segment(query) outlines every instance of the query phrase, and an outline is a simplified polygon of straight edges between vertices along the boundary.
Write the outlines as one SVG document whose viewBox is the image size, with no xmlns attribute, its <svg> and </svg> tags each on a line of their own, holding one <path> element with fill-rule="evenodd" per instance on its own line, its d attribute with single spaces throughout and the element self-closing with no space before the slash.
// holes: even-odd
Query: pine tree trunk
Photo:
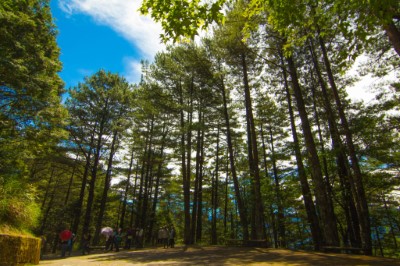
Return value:
<svg viewBox="0 0 400 266">
<path fill-rule="evenodd" d="M 271 156 L 273 169 L 274 179 L 274 183 L 276 202 L 278 209 L 277 218 L 278 218 L 277 222 L 278 228 L 278 246 L 281 247 L 286 247 L 285 223 L 284 210 L 283 205 L 283 201 L 281 195 L 279 179 L 278 174 L 278 170 L 276 164 L 275 154 L 275 150 L 272 131 L 271 127 L 269 127 L 269 133 L 271 149 Z"/>
<path fill-rule="evenodd" d="M 326 85 L 322 77 L 322 74 L 317 59 L 313 43 L 310 38 L 310 49 L 315 71 L 317 75 L 321 90 L 326 114 L 327 114 L 328 125 L 331 137 L 333 150 L 336 160 L 338 175 L 343 188 L 342 193 L 344 204 L 343 203 L 347 223 L 348 233 L 352 246 L 357 247 L 361 247 L 359 231 L 357 228 L 358 224 L 358 218 L 352 215 L 351 209 L 354 208 L 354 204 L 351 192 L 346 185 L 349 178 L 349 168 L 341 139 L 339 135 L 339 131 L 336 123 L 336 119 L 332 109 L 330 97 L 329 97 Z M 331 188 L 329 178 L 327 178 L 328 196 L 332 198 Z M 323 146 L 322 137 L 321 137 L 321 146 Z M 313 94 L 315 98 L 314 89 Z M 326 176 L 328 176 L 327 172 Z"/>
<path fill-rule="evenodd" d="M 229 176 L 228 171 L 229 167 L 227 164 L 226 171 L 225 189 L 224 193 L 225 197 L 224 212 L 224 236 L 227 236 L 227 230 L 228 210 L 228 197 L 229 189 L 228 191 L 229 183 Z"/>
<path fill-rule="evenodd" d="M 267 158 L 266 147 L 264 137 L 264 132 L 263 127 L 261 122 L 260 127 L 260 135 L 262 147 L 263 156 L 263 160 L 265 172 L 265 177 L 268 183 L 270 182 L 270 178 L 268 172 Z M 269 212 L 268 216 L 272 218 L 270 223 L 272 228 L 272 235 L 274 240 L 274 244 L 275 248 L 278 248 L 278 233 L 276 229 L 276 222 L 275 215 L 273 211 L 272 205 L 270 205 L 269 208 L 270 212 Z M 266 236 L 268 239 L 269 232 L 266 232 Z"/>
<path fill-rule="evenodd" d="M 53 206 L 53 203 L 56 192 L 57 187 L 58 189 L 59 183 L 59 179 L 58 179 L 53 187 L 52 193 L 51 194 L 50 199 L 48 203 L 48 207 L 47 207 L 45 212 L 44 212 L 42 221 L 41 223 L 40 234 L 43 234 L 45 228 L 47 223 L 47 220 L 49 216 L 50 211 Z M 64 218 L 63 215 L 62 217 Z"/>
<path fill-rule="evenodd" d="M 201 218 L 202 213 L 201 208 L 202 208 L 201 203 L 201 184 L 203 163 L 202 152 L 202 148 L 203 148 L 202 144 L 203 128 L 202 130 L 203 124 L 203 114 L 201 108 L 201 102 L 198 106 L 198 120 L 199 118 L 198 124 L 200 125 L 197 130 L 196 143 L 196 158 L 195 173 L 194 188 L 193 197 L 192 216 L 191 233 L 192 239 L 192 243 L 194 243 L 201 240 L 201 229 L 199 232 L 199 227 L 201 227 Z"/>
<path fill-rule="evenodd" d="M 180 118 L 181 140 L 180 146 L 181 154 L 181 171 L 183 184 L 184 206 L 184 244 L 191 244 L 191 230 L 190 223 L 191 225 L 190 214 L 190 177 L 186 175 L 188 174 L 186 163 L 186 156 L 185 133 L 185 119 L 183 107 L 183 90 L 182 85 L 180 82 L 178 86 L 179 94 L 179 102 L 181 106 L 180 113 Z"/>
<path fill-rule="evenodd" d="M 384 208 L 386 213 L 387 219 L 389 223 L 390 233 L 392 237 L 394 246 L 394 247 L 397 251 L 398 244 L 397 246 L 397 238 L 395 234 L 395 226 L 393 225 L 392 216 L 391 216 L 388 208 L 387 203 L 385 196 L 385 194 L 382 194 L 382 199 L 384 204 Z"/>
<path fill-rule="evenodd" d="M 132 145 L 130 157 L 130 161 L 128 170 L 127 179 L 126 186 L 125 184 L 124 196 L 123 196 L 125 200 L 124 201 L 122 204 L 123 205 L 122 207 L 119 224 L 121 228 L 124 228 L 125 215 L 126 211 L 126 207 L 129 189 L 130 187 L 130 181 L 132 173 L 134 154 L 134 150 L 133 145 Z M 133 202 L 132 203 L 133 205 Z"/>
<path fill-rule="evenodd" d="M 41 206 L 41 210 L 43 210 L 47 200 L 49 193 L 49 192 L 53 178 L 54 178 L 55 167 L 53 165 L 49 180 L 47 184 L 45 193 Z"/>
<path fill-rule="evenodd" d="M 320 36 L 319 41 L 329 81 L 334 97 L 338 111 L 343 130 L 345 134 L 347 146 L 351 162 L 351 167 L 353 171 L 353 175 L 349 175 L 350 179 L 350 183 L 354 188 L 356 200 L 356 205 L 359 219 L 364 251 L 365 255 L 372 255 L 372 246 L 371 231 L 368 206 L 366 198 L 362 179 L 362 175 L 354 145 L 352 134 L 349 127 L 345 113 L 332 72 L 324 41 Z"/>
<path fill-rule="evenodd" d="M 102 197 L 100 202 L 99 213 L 97 218 L 96 229 L 94 236 L 93 242 L 94 244 L 98 244 L 100 237 L 100 232 L 103 220 L 106 207 L 106 205 L 108 197 L 108 192 L 110 188 L 111 184 L 111 173 L 113 162 L 113 158 L 115 154 L 116 150 L 115 147 L 117 140 L 118 133 L 116 129 L 113 134 L 113 136 L 108 162 L 105 179 L 105 183 L 104 184 Z"/>
<path fill-rule="evenodd" d="M 191 179 L 191 174 L 192 170 L 191 166 L 192 154 L 192 134 L 193 112 L 193 101 L 194 81 L 194 77 L 192 76 L 189 88 L 189 107 L 187 123 L 186 132 L 186 146 L 184 147 L 185 151 L 187 148 L 186 157 L 186 172 L 187 170 L 186 177 L 187 187 L 188 193 L 190 193 Z M 196 211 L 192 213 L 192 222 L 187 225 L 191 228 L 191 232 L 189 236 L 189 243 L 192 244 L 194 243 L 196 238 L 195 233 L 196 224 L 191 224 L 197 221 L 196 217 L 197 213 L 197 197 L 196 195 L 196 199 L 193 199 L 193 205 L 196 205 Z M 188 200 L 190 203 L 190 195 L 188 195 Z M 190 219 L 190 213 L 189 215 L 189 221 Z"/>
<path fill-rule="evenodd" d="M 84 172 L 82 177 L 82 181 L 80 191 L 79 198 L 77 203 L 74 208 L 74 220 L 72 228 L 72 232 L 78 232 L 82 210 L 83 203 L 85 195 L 85 191 L 88 179 L 91 160 L 92 150 L 93 152 L 92 148 L 94 144 L 94 132 L 92 132 L 89 146 L 89 150 L 87 154 L 87 156 L 84 151 L 86 162 Z M 81 242 L 83 239 L 83 232 L 81 235 Z"/>
<path fill-rule="evenodd" d="M 149 150 L 150 134 L 146 134 L 145 139 L 145 147 L 141 162 L 141 167 L 137 170 L 139 171 L 140 169 L 140 174 L 139 189 L 137 199 L 138 197 L 137 211 L 137 215 L 135 221 L 135 227 L 137 228 L 141 226 L 143 222 L 143 216 L 142 216 L 144 205 L 144 199 L 145 181 L 146 161 L 147 155 L 150 151 Z"/>
<path fill-rule="evenodd" d="M 284 68 L 283 56 L 284 55 L 280 54 L 281 59 L 281 63 L 283 67 L 284 87 L 285 85 L 286 99 L 288 104 L 288 108 L 290 120 L 296 160 L 300 183 L 302 191 L 303 199 L 307 215 L 307 217 L 310 227 L 314 245 L 314 250 L 319 251 L 320 250 L 324 241 L 316 210 L 313 200 L 306 173 L 300 148 L 300 144 L 297 133 L 294 114 L 292 105 L 292 101 L 287 78 L 287 71 L 285 67 Z"/>
<path fill-rule="evenodd" d="M 215 178 L 213 174 L 212 183 L 212 215 L 211 236 L 211 244 L 216 246 L 217 242 L 217 214 L 216 216 L 217 210 L 218 186 L 219 166 L 219 143 L 220 125 L 218 125 L 217 134 L 217 139 L 215 161 L 216 159 L 215 170 Z"/>
<path fill-rule="evenodd" d="M 223 79 L 221 79 L 221 83 L 220 87 L 223 99 L 223 110 L 224 114 L 227 138 L 228 149 L 229 153 L 230 166 L 234 185 L 234 190 L 238 208 L 239 210 L 240 221 L 243 228 L 243 236 L 244 240 L 249 240 L 247 213 L 243 201 L 242 197 L 240 192 L 238 179 L 236 171 L 234 155 L 233 148 L 231 133 L 229 117 L 227 105 L 226 93 Z"/>
<path fill-rule="evenodd" d="M 201 130 L 202 129 L 198 128 L 197 133 L 196 155 L 195 176 L 194 185 L 193 198 L 192 203 L 193 201 L 192 212 L 191 234 L 192 238 L 192 243 L 195 243 L 197 239 L 197 235 L 196 235 L 198 207 L 199 201 L 199 185 L 201 162 Z M 199 109 L 198 115 L 200 120 L 202 119 L 201 111 Z M 198 123 L 201 124 L 201 121 Z"/>
<path fill-rule="evenodd" d="M 247 128 L 248 140 L 251 143 L 248 143 L 248 155 L 251 175 L 253 179 L 253 200 L 254 212 L 252 216 L 254 220 L 254 227 L 252 227 L 252 239 L 262 239 L 265 234 L 264 230 L 263 221 L 263 217 L 264 213 L 261 195 L 261 185 L 259 171 L 259 158 L 257 144 L 255 125 L 253 115 L 251 97 L 248 76 L 246 57 L 244 53 L 241 54 L 242 63 L 243 79 L 245 95 L 245 100 L 247 124 Z"/>
<path fill-rule="evenodd" d="M 147 226 L 148 216 L 149 203 L 149 199 L 150 195 L 151 195 L 150 190 L 152 186 L 151 181 L 152 171 L 153 163 L 152 165 L 153 151 L 153 147 L 154 115 L 153 114 L 151 118 L 150 119 L 148 131 L 149 139 L 147 151 L 147 157 L 146 157 L 144 181 L 143 196 L 143 202 L 141 212 L 140 228 L 142 228 L 142 229 Z"/>
<path fill-rule="evenodd" d="M 137 182 L 139 178 L 139 160 L 137 160 L 135 174 L 135 180 L 133 188 L 133 194 L 132 196 L 134 200 L 131 210 L 130 225 L 131 229 L 133 226 L 133 217 L 135 212 L 134 209 L 134 204 L 136 201 L 136 209 L 138 209 L 138 200 L 135 201 L 135 200 L 137 197 Z M 136 213 L 138 213 L 137 211 Z"/>
<path fill-rule="evenodd" d="M 399 57 L 400 55 L 400 32 L 399 30 L 394 23 L 394 21 L 383 26 L 383 28 L 385 31 L 388 37 L 390 42 L 392 43 L 393 47 L 398 55 Z"/>
<path fill-rule="evenodd" d="M 168 129 L 167 131 L 165 122 L 163 125 L 162 138 L 160 152 L 160 161 L 158 165 L 156 181 L 154 191 L 154 196 L 152 205 L 152 209 L 149 221 L 149 235 L 150 239 L 153 236 L 152 233 L 154 230 L 154 225 L 156 217 L 157 204 L 158 204 L 159 191 L 160 181 L 162 176 L 162 172 L 164 160 L 164 152 L 166 141 L 166 137 L 168 133 Z"/>
<path fill-rule="evenodd" d="M 203 211 L 203 181 L 204 149 L 204 114 L 203 112 L 203 117 L 200 124 L 203 126 L 201 126 L 200 145 L 200 158 L 198 186 L 198 204 L 197 213 L 196 232 L 196 241 L 201 241 L 202 237 L 202 231 L 203 223 L 202 225 Z"/>
<path fill-rule="evenodd" d="M 79 155 L 77 155 L 74 161 L 74 164 L 70 178 L 67 191 L 66 196 L 64 202 L 64 206 L 67 206 L 71 190 L 72 182 L 73 184 L 73 179 L 75 174 L 77 161 L 79 157 Z"/>
<path fill-rule="evenodd" d="M 288 57 L 287 60 L 295 97 L 301 121 L 302 128 L 305 140 L 313 181 L 315 188 L 315 192 L 316 202 L 319 209 L 323 231 L 325 238 L 325 244 L 332 246 L 338 246 L 339 244 L 338 233 L 331 229 L 336 227 L 333 209 L 329 207 L 326 188 L 322 173 L 321 167 L 318 155 L 306 110 L 300 86 L 298 80 L 296 68 L 292 57 Z"/>
<path fill-rule="evenodd" d="M 103 119 L 100 123 L 99 130 L 99 134 L 98 132 L 94 156 L 94 161 L 91 170 L 91 178 L 89 182 L 89 192 L 87 200 L 85 216 L 84 215 L 84 220 L 82 232 L 82 236 L 87 233 L 89 233 L 89 230 L 91 221 L 93 202 L 94 201 L 95 187 L 97 177 L 97 173 L 99 165 L 100 160 L 100 156 L 103 143 L 102 140 L 105 128 L 104 129 L 105 124 L 105 120 L 103 117 Z"/>
</svg>

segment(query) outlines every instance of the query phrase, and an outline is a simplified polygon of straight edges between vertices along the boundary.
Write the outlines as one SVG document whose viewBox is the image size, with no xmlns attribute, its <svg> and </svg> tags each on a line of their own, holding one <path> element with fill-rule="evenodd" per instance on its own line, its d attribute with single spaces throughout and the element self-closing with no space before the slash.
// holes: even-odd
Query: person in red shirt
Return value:
<svg viewBox="0 0 400 266">
<path fill-rule="evenodd" d="M 60 232 L 59 236 L 61 243 L 61 257 L 65 257 L 65 254 L 67 250 L 68 246 L 68 242 L 72 237 L 72 232 L 70 231 L 68 226 L 61 232 Z"/>
</svg>

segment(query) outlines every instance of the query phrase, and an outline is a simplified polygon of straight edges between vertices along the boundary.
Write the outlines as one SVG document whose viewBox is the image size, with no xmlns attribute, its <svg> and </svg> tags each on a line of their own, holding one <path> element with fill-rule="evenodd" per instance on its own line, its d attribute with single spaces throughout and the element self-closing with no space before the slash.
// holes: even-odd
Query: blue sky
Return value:
<svg viewBox="0 0 400 266">
<path fill-rule="evenodd" d="M 129 82 L 134 83 L 140 81 L 140 61 L 144 59 L 152 61 L 157 51 L 161 51 L 163 47 L 158 37 L 161 32 L 161 28 L 148 18 L 140 15 L 137 10 L 141 1 L 135 0 L 51 0 L 52 14 L 59 33 L 57 39 L 61 52 L 60 59 L 63 65 L 63 69 L 60 75 L 66 84 L 66 88 L 77 85 L 85 76 L 89 76 L 102 69 L 123 75 Z"/>
</svg>

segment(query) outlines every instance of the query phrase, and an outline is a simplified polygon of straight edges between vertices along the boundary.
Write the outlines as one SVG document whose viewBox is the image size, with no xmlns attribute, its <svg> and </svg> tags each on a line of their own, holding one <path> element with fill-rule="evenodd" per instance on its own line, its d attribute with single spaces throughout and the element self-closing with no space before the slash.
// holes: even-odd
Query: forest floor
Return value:
<svg viewBox="0 0 400 266">
<path fill-rule="evenodd" d="M 43 260 L 40 261 L 40 265 L 67 266 L 92 266 L 97 265 L 101 266 L 106 265 L 110 266 L 135 265 L 147 265 L 151 266 L 160 265 L 308 265 L 312 266 L 323 265 L 332 265 L 336 266 L 349 265 L 370 265 L 389 266 L 400 265 L 400 260 L 378 257 L 367 256 L 316 252 L 295 251 L 284 249 L 261 248 L 210 246 L 205 247 L 195 246 L 186 247 L 182 246 L 166 249 L 161 247 L 155 248 L 148 248 L 129 250 L 122 250 L 119 252 L 99 252 L 88 255 L 78 255 L 78 253 L 66 258 L 61 258 L 55 255 L 45 255 Z"/>
</svg>

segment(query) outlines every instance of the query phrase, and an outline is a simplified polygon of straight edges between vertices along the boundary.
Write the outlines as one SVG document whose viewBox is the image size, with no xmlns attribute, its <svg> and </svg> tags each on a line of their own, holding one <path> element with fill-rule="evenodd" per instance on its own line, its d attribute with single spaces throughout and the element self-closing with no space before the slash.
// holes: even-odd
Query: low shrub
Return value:
<svg viewBox="0 0 400 266">
<path fill-rule="evenodd" d="M 37 225 L 40 213 L 40 209 L 35 200 L 35 189 L 29 185 L 23 184 L 17 180 L 10 180 L 1 186 L 0 187 L 0 224 L 9 226 L 18 230 L 24 231 L 29 230 L 33 228 Z"/>
</svg>

